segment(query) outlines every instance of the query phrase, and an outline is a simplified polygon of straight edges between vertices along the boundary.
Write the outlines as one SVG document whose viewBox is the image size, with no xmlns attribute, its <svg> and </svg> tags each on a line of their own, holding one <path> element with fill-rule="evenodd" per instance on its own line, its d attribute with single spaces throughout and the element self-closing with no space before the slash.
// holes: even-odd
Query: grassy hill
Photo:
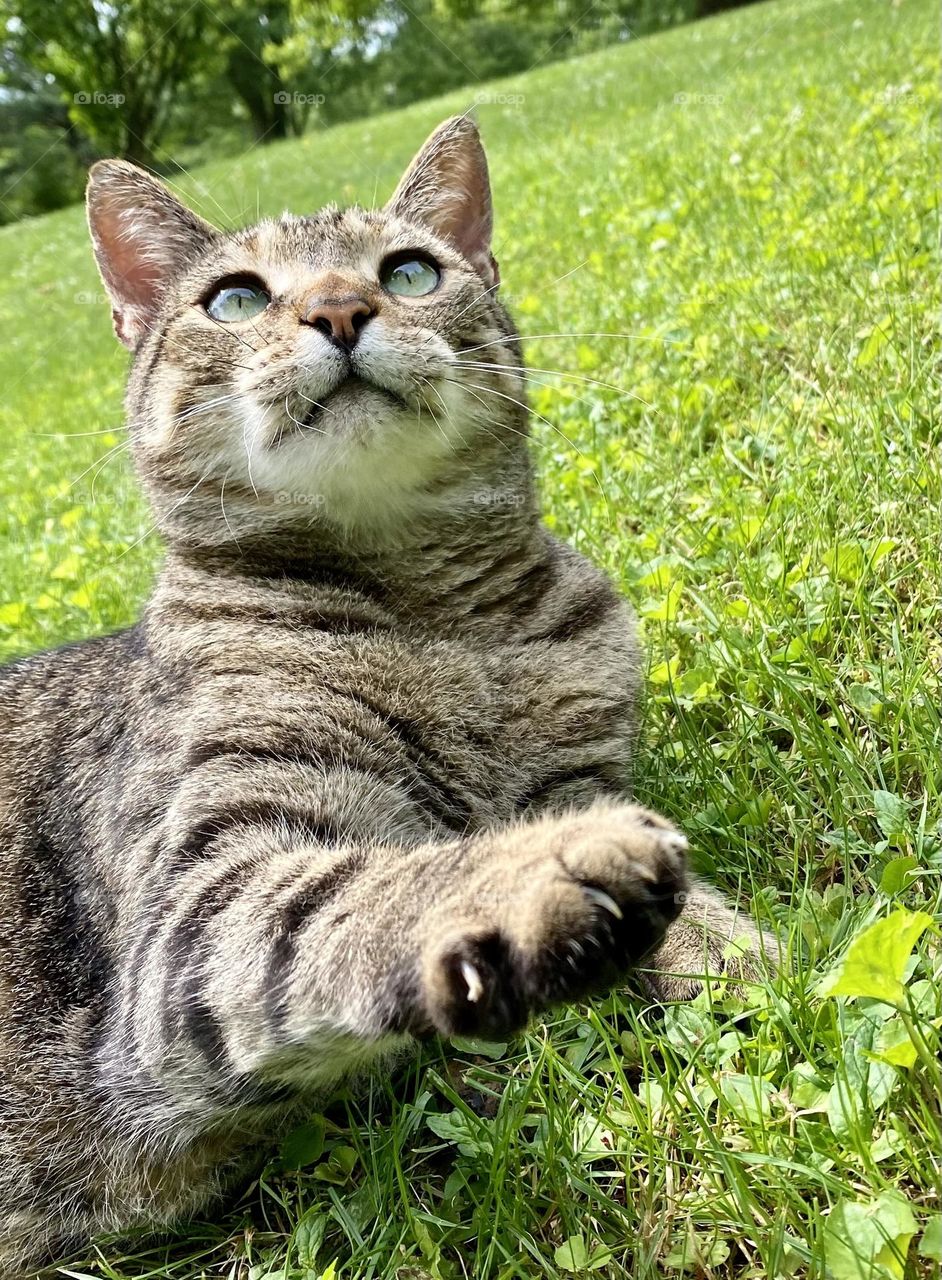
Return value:
<svg viewBox="0 0 942 1280">
<path fill-rule="evenodd" d="M 701 24 L 211 165 L 180 184 L 205 215 L 229 224 L 282 209 L 385 199 L 406 161 L 436 121 L 475 100 L 492 161 L 505 292 L 526 334 L 533 373 L 536 439 L 550 522 L 619 580 L 643 618 L 651 689 L 638 792 L 686 827 L 702 868 L 779 929 L 790 947 L 790 974 L 739 999 L 719 989 L 662 1016 L 620 996 L 597 1008 L 564 1013 L 514 1045 L 437 1051 L 364 1097 L 335 1100 L 220 1223 L 192 1226 L 166 1245 L 103 1251 L 71 1265 L 70 1275 L 315 1280 L 334 1258 L 344 1280 L 376 1277 L 819 1277 L 865 1280 L 939 1275 L 942 1258 L 942 1085 L 936 1053 L 942 998 L 938 933 L 928 930 L 910 961 L 906 910 L 939 916 L 942 843 L 939 598 L 942 570 L 937 221 L 938 47 L 936 6 L 927 0 L 775 0 Z M 120 407 L 124 369 L 77 208 L 0 231 L 0 657 L 78 637 L 134 618 L 160 552 L 128 472 Z M 850 947 L 844 998 L 823 996 L 818 984 Z"/>
</svg>

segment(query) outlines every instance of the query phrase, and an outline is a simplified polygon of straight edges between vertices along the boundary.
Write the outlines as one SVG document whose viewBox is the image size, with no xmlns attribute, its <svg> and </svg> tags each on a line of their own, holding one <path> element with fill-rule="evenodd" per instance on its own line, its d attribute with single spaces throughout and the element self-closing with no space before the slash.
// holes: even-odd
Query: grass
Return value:
<svg viewBox="0 0 942 1280">
<path fill-rule="evenodd" d="M 942 1128 L 937 1034 L 942 1018 L 942 961 L 936 924 L 942 903 L 942 724 L 940 718 L 942 523 L 936 160 L 937 16 L 929 0 L 775 0 L 484 89 L 479 114 L 492 157 L 505 288 L 523 329 L 533 337 L 530 362 L 627 389 L 539 374 L 537 440 L 550 524 L 608 570 L 639 609 L 650 659 L 650 693 L 637 791 L 690 832 L 701 867 L 780 931 L 790 956 L 787 974 L 739 999 L 718 986 L 690 1005 L 657 1013 L 624 996 L 552 1018 L 512 1045 L 441 1049 L 363 1095 L 333 1100 L 219 1222 L 192 1225 L 167 1244 L 102 1249 L 71 1265 L 73 1275 L 298 1280 L 380 1277 L 825 1277 L 852 1280 L 939 1276 L 942 1259 Z M 0 231 L 1 403 L 0 654 L 11 655 L 129 622 L 138 612 L 159 555 L 123 453 L 120 399 L 124 375 L 77 209 Z M 478 89 L 204 168 L 182 184 L 204 211 L 227 219 L 385 195 L 426 130 Z"/>
</svg>

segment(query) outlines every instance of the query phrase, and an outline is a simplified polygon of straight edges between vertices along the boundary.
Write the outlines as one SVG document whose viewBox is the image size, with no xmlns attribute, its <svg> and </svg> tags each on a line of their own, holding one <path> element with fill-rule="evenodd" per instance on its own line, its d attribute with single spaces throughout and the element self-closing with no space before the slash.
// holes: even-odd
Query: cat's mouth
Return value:
<svg viewBox="0 0 942 1280">
<path fill-rule="evenodd" d="M 409 410 L 408 402 L 398 393 L 356 373 L 351 373 L 328 392 L 313 400 L 309 397 L 302 397 L 303 412 L 294 421 L 303 429 L 329 429 L 330 417 L 348 407 L 354 409 L 364 401 L 374 401 L 369 407 L 375 409 L 377 399 L 399 409 Z"/>
</svg>

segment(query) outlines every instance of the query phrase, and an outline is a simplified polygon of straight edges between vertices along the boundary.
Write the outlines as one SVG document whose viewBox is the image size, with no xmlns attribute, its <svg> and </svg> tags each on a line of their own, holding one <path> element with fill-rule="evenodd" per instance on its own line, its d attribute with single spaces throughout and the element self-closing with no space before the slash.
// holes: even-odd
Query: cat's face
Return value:
<svg viewBox="0 0 942 1280">
<path fill-rule="evenodd" d="M 285 216 L 244 231 L 222 234 L 195 217 L 149 176 L 117 161 L 96 167 L 90 184 L 89 210 L 96 255 L 113 300 L 118 336 L 136 353 L 128 397 L 136 457 L 167 533 L 187 541 L 224 542 L 243 534 L 269 534 L 326 521 L 343 528 L 392 526 L 419 512 L 481 499 L 481 483 L 496 448 L 515 455 L 526 425 L 515 332 L 496 296 L 498 279 L 490 248 L 491 215 L 486 165 L 474 127 L 462 120 L 448 122 L 431 136 L 384 211 L 329 209 L 310 217 Z"/>
</svg>

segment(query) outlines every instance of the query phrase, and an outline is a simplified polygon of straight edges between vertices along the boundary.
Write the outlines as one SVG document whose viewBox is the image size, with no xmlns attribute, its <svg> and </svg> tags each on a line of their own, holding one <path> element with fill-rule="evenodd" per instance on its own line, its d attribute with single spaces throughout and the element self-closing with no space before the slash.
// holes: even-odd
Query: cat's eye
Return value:
<svg viewBox="0 0 942 1280">
<path fill-rule="evenodd" d="M 401 296 L 416 297 L 431 293 L 438 285 L 441 279 L 441 271 L 432 259 L 419 255 L 402 255 L 387 260 L 379 272 L 382 285 L 390 293 Z"/>
<path fill-rule="evenodd" d="M 266 309 L 271 300 L 267 292 L 259 285 L 249 282 L 243 282 L 218 288 L 208 299 L 205 304 L 206 311 L 214 319 L 223 323 L 232 323 L 253 319 Z"/>
</svg>

